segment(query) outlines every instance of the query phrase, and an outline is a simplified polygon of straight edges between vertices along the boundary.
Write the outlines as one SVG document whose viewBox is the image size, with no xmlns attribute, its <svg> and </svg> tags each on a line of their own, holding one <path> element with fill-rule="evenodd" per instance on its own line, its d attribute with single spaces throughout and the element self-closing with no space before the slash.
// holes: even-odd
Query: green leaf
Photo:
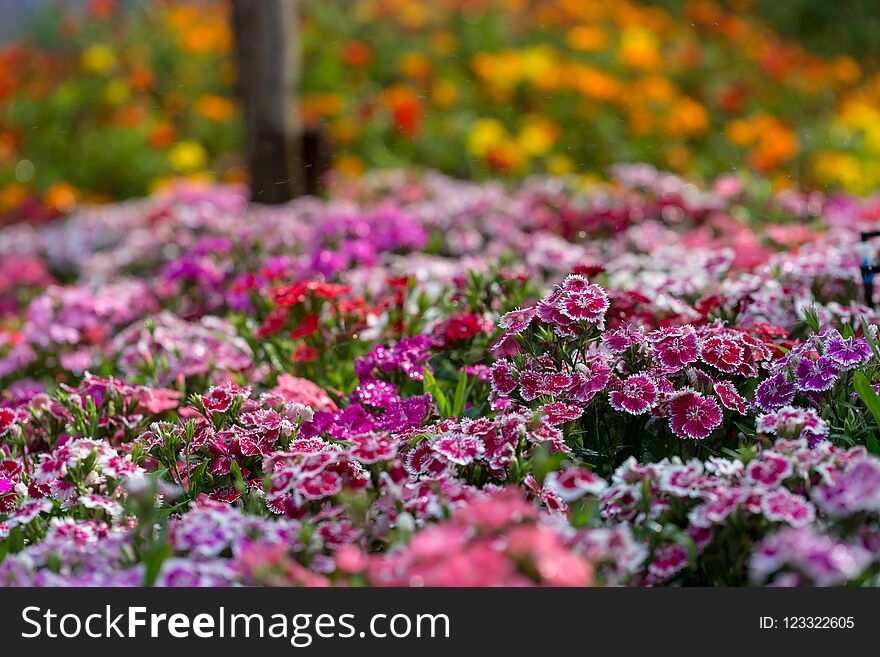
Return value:
<svg viewBox="0 0 880 657">
<path fill-rule="evenodd" d="M 870 346 L 876 358 L 880 359 L 880 349 L 877 344 L 871 333 L 871 331 L 867 329 L 863 331 L 863 335 L 866 340 Z M 868 325 L 863 316 L 861 319 L 862 325 L 867 327 Z"/>
<path fill-rule="evenodd" d="M 454 395 L 451 412 L 453 416 L 460 417 L 464 410 L 467 394 L 468 382 L 466 370 L 463 369 L 459 377 Z"/>
<path fill-rule="evenodd" d="M 424 370 L 424 391 L 430 394 L 433 398 L 438 411 L 443 418 L 447 418 L 451 416 L 451 407 L 448 399 L 439 386 L 436 379 L 430 369 L 426 366 Z"/>
<path fill-rule="evenodd" d="M 818 316 L 816 312 L 812 309 L 804 311 L 805 320 L 812 330 L 817 334 L 820 330 L 820 325 Z"/>
<path fill-rule="evenodd" d="M 855 371 L 853 377 L 854 387 L 859 396 L 868 408 L 880 426 L 880 396 L 876 393 L 866 375 L 860 371 Z M 866 444 L 870 452 L 880 455 L 880 447 L 876 435 L 870 433 L 866 438 Z"/>
<path fill-rule="evenodd" d="M 246 487 L 242 474 L 237 462 L 233 460 L 230 465 L 230 471 L 234 479 L 236 489 L 241 493 L 243 493 Z"/>
</svg>

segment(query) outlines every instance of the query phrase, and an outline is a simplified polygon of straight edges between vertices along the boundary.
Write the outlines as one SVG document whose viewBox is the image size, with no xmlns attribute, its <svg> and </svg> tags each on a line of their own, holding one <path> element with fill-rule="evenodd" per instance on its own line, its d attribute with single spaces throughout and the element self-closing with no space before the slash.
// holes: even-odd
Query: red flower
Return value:
<svg viewBox="0 0 880 657">
<path fill-rule="evenodd" d="M 591 278 L 601 273 L 605 272 L 605 268 L 603 265 L 595 264 L 579 264 L 574 267 L 572 271 L 574 273 L 589 278 Z"/>
<path fill-rule="evenodd" d="M 305 282 L 295 282 L 293 284 L 276 288 L 271 291 L 271 296 L 274 303 L 279 306 L 294 306 L 304 301 L 307 287 Z"/>
<path fill-rule="evenodd" d="M 5 436 L 9 431 L 16 419 L 16 415 L 14 411 L 8 408 L 0 408 L 0 437 Z"/>
<path fill-rule="evenodd" d="M 732 339 L 716 335 L 707 338 L 702 342 L 701 349 L 701 357 L 704 362 L 715 367 L 720 371 L 728 373 L 735 372 L 743 361 L 744 353 L 743 348 Z"/>
<path fill-rule="evenodd" d="M 294 362 L 306 362 L 316 360 L 319 351 L 304 344 L 299 344 L 295 350 L 292 358 Z"/>
<path fill-rule="evenodd" d="M 300 323 L 289 335 L 290 338 L 295 339 L 307 336 L 317 331 L 318 329 L 318 315 L 313 313 L 306 316 Z"/>
<path fill-rule="evenodd" d="M 257 332 L 257 337 L 264 338 L 276 333 L 283 328 L 289 316 L 289 310 L 285 307 L 278 307 L 269 312 L 262 325 Z"/>
<path fill-rule="evenodd" d="M 327 299 L 333 299 L 349 292 L 351 288 L 347 286 L 335 284 L 325 283 L 317 281 L 312 281 L 307 284 L 307 289 L 315 294 L 316 296 Z"/>
</svg>

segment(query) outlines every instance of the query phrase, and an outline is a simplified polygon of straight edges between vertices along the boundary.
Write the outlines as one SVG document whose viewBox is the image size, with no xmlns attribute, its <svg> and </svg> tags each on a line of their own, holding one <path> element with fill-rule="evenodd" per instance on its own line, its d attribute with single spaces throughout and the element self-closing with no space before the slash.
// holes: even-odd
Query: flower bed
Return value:
<svg viewBox="0 0 880 657">
<path fill-rule="evenodd" d="M 880 202 L 791 191 L 768 195 L 764 186 L 728 176 L 704 187 L 640 164 L 613 168 L 609 183 L 588 187 L 564 178 L 531 178 L 514 188 L 457 181 L 435 174 L 381 173 L 345 183 L 327 201 L 305 198 L 283 207 L 249 208 L 240 188 L 183 186 L 150 199 L 90 208 L 46 227 L 12 226 L 0 232 L 3 296 L 0 338 L 0 583 L 16 585 L 626 585 L 819 585 L 878 582 L 880 489 L 877 313 L 862 302 L 857 234 L 880 220 Z"/>
</svg>

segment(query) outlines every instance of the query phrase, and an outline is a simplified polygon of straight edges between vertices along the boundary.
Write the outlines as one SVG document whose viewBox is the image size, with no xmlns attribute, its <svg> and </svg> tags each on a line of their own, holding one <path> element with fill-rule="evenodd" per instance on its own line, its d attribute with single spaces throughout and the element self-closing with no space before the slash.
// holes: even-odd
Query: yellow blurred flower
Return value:
<svg viewBox="0 0 880 657">
<path fill-rule="evenodd" d="M 725 134 L 730 141 L 734 144 L 741 147 L 749 145 L 755 141 L 756 137 L 756 133 L 753 124 L 745 119 L 736 119 L 727 124 L 725 130 Z"/>
<path fill-rule="evenodd" d="M 88 72 L 100 75 L 105 75 L 112 71 L 116 66 L 117 60 L 115 53 L 110 47 L 102 44 L 92 44 L 85 49 L 81 55 L 80 62 L 83 69 Z"/>
<path fill-rule="evenodd" d="M 467 139 L 468 150 L 474 155 L 481 158 L 486 156 L 490 149 L 497 147 L 508 139 L 508 134 L 502 123 L 498 120 L 494 118 L 483 118 L 476 121 L 472 127 Z"/>
<path fill-rule="evenodd" d="M 669 104 L 676 93 L 676 87 L 671 80 L 660 75 L 649 75 L 633 83 L 638 96 L 644 98 L 649 101 L 660 104 Z"/>
<path fill-rule="evenodd" d="M 108 104 L 116 106 L 121 105 L 128 101 L 131 96 L 131 86 L 125 79 L 119 78 L 115 78 L 108 82 L 104 90 L 104 97 Z"/>
<path fill-rule="evenodd" d="M 571 158 L 564 154 L 553 154 L 547 161 L 546 165 L 548 173 L 555 175 L 563 175 L 571 173 L 576 170 L 576 164 Z"/>
<path fill-rule="evenodd" d="M 204 167 L 207 162 L 208 156 L 206 151 L 201 144 L 193 140 L 184 140 L 176 144 L 168 151 L 167 156 L 169 163 L 174 171 L 178 173 L 188 173 L 193 172 Z"/>
<path fill-rule="evenodd" d="M 634 68 L 651 69 L 659 67 L 662 63 L 659 40 L 653 32 L 641 27 L 627 27 L 622 32 L 618 54 L 618 58 L 621 63 Z"/>
<path fill-rule="evenodd" d="M 543 45 L 539 45 L 528 48 L 522 52 L 521 63 L 524 76 L 534 83 L 540 83 L 557 65 L 557 56 L 554 50 L 548 46 Z"/>
<path fill-rule="evenodd" d="M 304 119 L 307 123 L 318 121 L 319 119 L 336 116 L 340 113 L 343 108 L 343 99 L 340 94 L 333 92 L 326 92 L 309 95 L 304 98 L 302 110 Z"/>
<path fill-rule="evenodd" d="M 429 4 L 416 2 L 406 2 L 400 8 L 399 17 L 402 24 L 407 27 L 413 29 L 417 29 L 423 27 L 427 22 L 431 10 Z"/>
<path fill-rule="evenodd" d="M 526 120 L 521 128 L 516 140 L 520 148 L 526 153 L 534 157 L 543 155 L 549 152 L 558 137 L 560 130 L 558 125 L 546 119 L 533 117 Z"/>
</svg>

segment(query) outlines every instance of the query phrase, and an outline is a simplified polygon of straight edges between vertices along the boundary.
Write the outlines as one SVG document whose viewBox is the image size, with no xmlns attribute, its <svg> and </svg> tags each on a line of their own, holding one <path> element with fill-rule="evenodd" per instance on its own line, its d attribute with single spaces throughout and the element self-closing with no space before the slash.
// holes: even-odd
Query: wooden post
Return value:
<svg viewBox="0 0 880 657">
<path fill-rule="evenodd" d="M 233 28 L 235 33 L 240 92 L 244 111 L 244 146 L 251 183 L 252 202 L 272 204 L 282 203 L 306 192 L 302 131 L 299 97 L 301 55 L 299 39 L 298 0 L 233 0 Z"/>
</svg>

